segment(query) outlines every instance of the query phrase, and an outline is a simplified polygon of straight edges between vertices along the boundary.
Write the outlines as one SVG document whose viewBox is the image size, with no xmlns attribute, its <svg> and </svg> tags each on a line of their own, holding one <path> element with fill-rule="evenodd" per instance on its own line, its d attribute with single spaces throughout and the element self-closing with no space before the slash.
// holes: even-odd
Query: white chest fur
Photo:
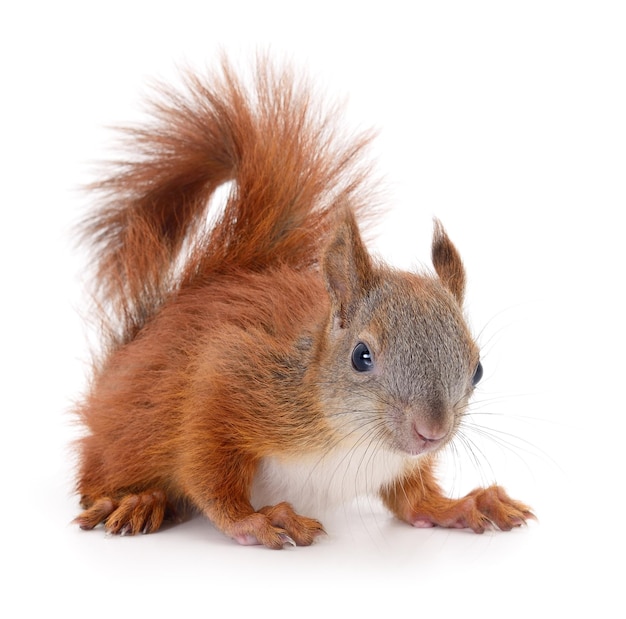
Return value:
<svg viewBox="0 0 626 619">
<path fill-rule="evenodd" d="M 271 505 L 284 501 L 290 502 L 296 510 L 304 515 L 314 517 L 363 495 L 376 495 L 380 489 L 402 475 L 411 460 L 400 454 L 382 449 L 373 450 L 371 445 L 363 445 L 322 454 L 309 454 L 294 458 L 284 459 L 275 457 L 263 459 L 256 476 L 252 494 L 252 504 L 257 509 L 265 505 Z"/>
</svg>

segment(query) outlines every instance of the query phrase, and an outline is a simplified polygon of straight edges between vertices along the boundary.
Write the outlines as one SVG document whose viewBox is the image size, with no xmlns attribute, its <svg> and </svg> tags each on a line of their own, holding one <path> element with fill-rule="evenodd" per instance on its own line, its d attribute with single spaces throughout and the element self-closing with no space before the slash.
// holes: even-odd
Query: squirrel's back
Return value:
<svg viewBox="0 0 626 619">
<path fill-rule="evenodd" d="M 360 156 L 370 137 L 365 135 L 345 137 L 337 128 L 337 106 L 322 114 L 309 85 L 288 68 L 277 69 L 261 57 L 249 85 L 236 76 L 232 67 L 224 58 L 218 71 L 203 78 L 189 72 L 180 91 L 159 87 L 149 107 L 151 122 L 124 130 L 129 158 L 111 163 L 107 177 L 90 187 L 100 198 L 99 205 L 84 222 L 82 234 L 93 250 L 95 266 L 95 297 L 115 345 L 131 340 L 173 292 L 207 281 L 216 275 L 241 271 L 258 271 L 284 264 L 299 269 L 315 265 L 339 211 L 359 212 L 371 196 L 364 186 L 367 169 Z M 218 188 L 229 182 L 224 208 L 207 224 L 208 204 Z"/>
</svg>

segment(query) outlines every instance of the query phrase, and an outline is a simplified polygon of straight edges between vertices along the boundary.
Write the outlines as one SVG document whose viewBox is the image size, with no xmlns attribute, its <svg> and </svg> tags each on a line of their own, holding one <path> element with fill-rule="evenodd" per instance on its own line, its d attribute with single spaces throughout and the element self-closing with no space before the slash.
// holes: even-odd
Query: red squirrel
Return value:
<svg viewBox="0 0 626 619">
<path fill-rule="evenodd" d="M 92 381 L 75 412 L 86 431 L 78 443 L 77 487 L 83 511 L 75 520 L 85 530 L 101 524 L 112 535 L 157 532 L 166 517 L 189 507 L 205 515 L 220 531 L 242 544 L 262 544 L 271 548 L 311 544 L 325 529 L 315 517 L 318 506 L 375 494 L 395 516 L 415 526 L 510 530 L 535 517 L 526 505 L 510 498 L 500 486 L 482 487 L 459 499 L 446 498 L 435 477 L 436 453 L 453 439 L 482 373 L 479 350 L 462 315 L 465 274 L 460 256 L 440 223 L 436 221 L 431 251 L 434 273 L 403 272 L 371 258 L 358 226 L 372 211 L 364 153 L 371 135 L 347 136 L 339 129 L 336 107 L 324 114 L 310 87 L 292 70 L 259 60 L 252 81 L 244 82 L 226 59 L 216 71 L 203 78 L 189 72 L 178 92 L 162 88 L 151 106 L 151 122 L 126 131 L 130 158 L 112 163 L 107 176 L 93 185 L 97 203 L 83 222 L 82 234 L 94 254 L 95 297 L 103 326 L 103 351 L 94 364 Z M 221 212 L 209 210 L 210 199 L 222 185 L 229 189 Z"/>
</svg>

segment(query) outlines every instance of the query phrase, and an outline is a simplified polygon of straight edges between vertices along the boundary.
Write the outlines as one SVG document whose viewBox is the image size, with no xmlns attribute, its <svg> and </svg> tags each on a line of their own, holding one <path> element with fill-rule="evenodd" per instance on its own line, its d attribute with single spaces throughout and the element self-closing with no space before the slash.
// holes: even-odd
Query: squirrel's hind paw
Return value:
<svg viewBox="0 0 626 619">
<path fill-rule="evenodd" d="M 82 530 L 91 530 L 106 520 L 115 509 L 115 504 L 111 498 L 103 497 L 95 501 L 77 517 L 73 521 L 74 524 L 78 524 Z"/>
<path fill-rule="evenodd" d="M 132 535 L 140 533 L 151 533 L 157 531 L 161 526 L 166 516 L 166 512 L 171 511 L 165 493 L 160 490 L 153 490 L 138 494 L 128 494 L 118 501 L 105 497 L 97 500 L 74 520 L 82 529 L 89 530 L 103 523 L 107 534 Z"/>
</svg>

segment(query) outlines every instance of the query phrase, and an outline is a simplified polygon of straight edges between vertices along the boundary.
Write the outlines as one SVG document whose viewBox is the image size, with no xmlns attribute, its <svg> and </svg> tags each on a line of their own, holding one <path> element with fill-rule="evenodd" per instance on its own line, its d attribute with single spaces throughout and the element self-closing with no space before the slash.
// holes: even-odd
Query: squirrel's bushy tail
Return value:
<svg viewBox="0 0 626 619">
<path fill-rule="evenodd" d="M 161 87 L 150 105 L 151 121 L 144 126 L 124 130 L 130 159 L 112 163 L 107 177 L 91 187 L 100 197 L 100 204 L 84 223 L 83 235 L 94 250 L 96 298 L 106 315 L 116 324 L 114 339 L 119 343 L 131 339 L 172 292 L 199 282 L 209 283 L 213 275 L 241 270 L 259 270 L 286 263 L 300 269 L 315 263 L 337 207 L 345 205 L 358 210 L 368 197 L 363 185 L 367 171 L 360 156 L 370 136 L 342 138 L 336 126 L 337 107 L 332 107 L 324 114 L 312 99 L 312 91 L 288 68 L 277 70 L 260 58 L 249 86 L 236 76 L 231 65 L 224 59 L 219 70 L 204 80 L 190 73 L 184 75 L 184 88 L 173 92 Z M 206 226 L 208 203 L 217 188 L 232 180 L 224 209 Z"/>
</svg>

